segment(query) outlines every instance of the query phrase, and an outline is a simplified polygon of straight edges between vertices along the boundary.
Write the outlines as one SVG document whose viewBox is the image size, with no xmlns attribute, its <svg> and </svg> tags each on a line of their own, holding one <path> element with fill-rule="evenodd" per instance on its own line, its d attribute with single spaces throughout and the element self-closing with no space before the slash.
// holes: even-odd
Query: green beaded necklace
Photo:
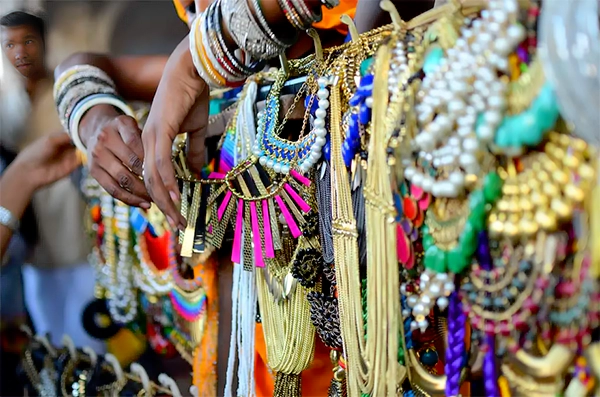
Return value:
<svg viewBox="0 0 600 397">
<path fill-rule="evenodd" d="M 491 172 L 486 175 L 482 188 L 471 193 L 469 197 L 469 205 L 470 213 L 458 242 L 457 246 L 449 250 L 442 249 L 436 245 L 433 236 L 430 234 L 427 226 L 423 226 L 423 235 L 422 244 L 425 251 L 424 264 L 425 268 L 437 273 L 442 273 L 449 272 L 455 274 L 461 273 L 471 262 L 473 256 L 477 248 L 478 240 L 478 234 L 483 231 L 486 225 L 486 206 L 489 204 L 494 204 L 501 195 L 502 187 L 502 180 L 496 172 Z"/>
</svg>

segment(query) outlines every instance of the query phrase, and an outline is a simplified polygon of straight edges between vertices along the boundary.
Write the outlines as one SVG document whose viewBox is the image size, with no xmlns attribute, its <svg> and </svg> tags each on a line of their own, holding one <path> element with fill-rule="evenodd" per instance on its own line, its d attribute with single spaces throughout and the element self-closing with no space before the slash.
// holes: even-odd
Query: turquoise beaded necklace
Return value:
<svg viewBox="0 0 600 397">
<path fill-rule="evenodd" d="M 457 246 L 449 250 L 442 249 L 436 245 L 433 236 L 430 234 L 427 225 L 423 229 L 423 236 L 422 243 L 425 251 L 424 262 L 425 268 L 437 273 L 444 273 L 449 272 L 455 274 L 461 273 L 471 262 L 471 260 L 477 248 L 478 240 L 478 234 L 483 231 L 486 225 L 486 206 L 494 204 L 501 195 L 502 187 L 502 181 L 499 175 L 495 172 L 491 172 L 485 177 L 482 188 L 471 193 L 469 197 L 469 205 L 470 213 L 460 237 Z"/>
</svg>

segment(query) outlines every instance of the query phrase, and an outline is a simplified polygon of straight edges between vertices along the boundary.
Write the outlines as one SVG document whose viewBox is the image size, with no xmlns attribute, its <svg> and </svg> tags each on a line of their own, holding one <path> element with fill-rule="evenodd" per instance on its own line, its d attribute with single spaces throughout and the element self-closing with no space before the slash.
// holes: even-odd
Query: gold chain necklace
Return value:
<svg viewBox="0 0 600 397">
<path fill-rule="evenodd" d="M 362 393 L 367 393 L 372 389 L 373 379 L 370 375 L 371 371 L 365 352 L 365 336 L 362 312 L 361 286 L 359 270 L 359 256 L 357 227 L 353 212 L 351 194 L 347 172 L 341 152 L 342 142 L 341 119 L 341 100 L 340 85 L 339 80 L 331 89 L 331 184 L 332 228 L 334 252 L 334 257 L 341 331 L 348 368 L 347 375 L 348 393 L 353 396 Z M 344 70 L 345 64 L 343 57 L 338 70 Z"/>
<path fill-rule="evenodd" d="M 398 376 L 398 338 L 400 331 L 398 316 L 400 312 L 399 273 L 397 261 L 394 217 L 395 213 L 386 149 L 389 140 L 387 124 L 387 111 L 389 103 L 388 76 L 392 52 L 389 43 L 381 46 L 376 56 L 375 65 L 377 72 L 374 79 L 373 98 L 372 131 L 369 144 L 368 170 L 364 190 L 366 209 L 365 213 L 367 236 L 367 306 L 370 310 L 367 319 L 367 327 L 369 334 L 366 343 L 366 349 L 373 376 L 373 396 L 396 395 Z"/>
</svg>

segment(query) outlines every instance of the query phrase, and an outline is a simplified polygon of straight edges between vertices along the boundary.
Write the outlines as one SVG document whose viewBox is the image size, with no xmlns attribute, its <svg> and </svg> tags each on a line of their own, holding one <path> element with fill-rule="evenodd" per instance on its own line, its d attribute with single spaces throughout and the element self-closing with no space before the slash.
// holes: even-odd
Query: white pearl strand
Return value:
<svg viewBox="0 0 600 397">
<path fill-rule="evenodd" d="M 322 153 L 322 149 L 326 142 L 327 131 L 326 128 L 326 123 L 327 111 L 330 105 L 328 98 L 329 98 L 330 93 L 327 87 L 330 85 L 330 79 L 325 77 L 320 77 L 317 82 L 320 88 L 317 92 L 318 104 L 318 108 L 315 113 L 314 128 L 313 132 L 316 136 L 315 141 L 311 147 L 310 155 L 304 159 L 304 161 L 298 165 L 300 170 L 305 173 L 309 171 L 320 160 Z"/>
<path fill-rule="evenodd" d="M 392 58 L 390 62 L 390 69 L 388 75 L 388 85 L 391 96 L 391 102 L 397 102 L 397 97 L 404 95 L 404 91 L 400 88 L 399 82 L 405 80 L 403 74 L 408 71 L 408 60 L 406 54 L 404 42 L 398 40 L 392 52 Z M 371 108 L 372 105 L 372 97 L 366 100 L 366 105 Z"/>
<path fill-rule="evenodd" d="M 315 113 L 314 128 L 311 133 L 316 135 L 315 141 L 311 147 L 310 154 L 298 163 L 299 170 L 306 174 L 320 159 L 322 154 L 322 149 L 326 142 L 327 131 L 326 124 L 327 111 L 330 105 L 328 99 L 330 94 L 327 86 L 331 84 L 330 79 L 325 77 L 320 77 L 317 82 L 320 87 L 316 94 L 318 99 L 318 108 Z M 278 162 L 265 156 L 259 145 L 258 138 L 253 147 L 253 152 L 259 159 L 259 163 L 263 166 L 270 168 L 277 173 L 288 174 L 290 170 L 290 165 Z"/>
<path fill-rule="evenodd" d="M 108 301 L 108 305 L 111 316 L 115 321 L 124 324 L 128 323 L 134 320 L 137 313 L 137 302 L 132 283 L 132 260 L 130 252 L 130 242 L 128 238 L 119 238 L 118 256 L 113 283 L 109 289 L 111 297 Z M 118 229 L 126 229 L 129 231 L 130 226 L 129 221 L 129 208 L 123 204 L 116 201 L 115 214 L 116 225 Z"/>
<path fill-rule="evenodd" d="M 419 157 L 432 163 L 434 167 L 451 167 L 456 169 L 444 180 L 437 180 L 419 170 L 412 164 L 406 168 L 405 175 L 412 183 L 437 197 L 456 198 L 465 191 L 465 174 L 475 174 L 479 172 L 478 156 L 482 143 L 492 142 L 496 130 L 502 119 L 506 105 L 505 95 L 507 87 L 497 77 L 497 71 L 508 72 L 507 55 L 524 39 L 525 33 L 523 27 L 517 24 L 518 4 L 516 0 L 490 0 L 488 10 L 483 11 L 481 19 L 473 21 L 472 26 L 463 28 L 454 48 L 448 49 L 447 54 L 434 71 L 423 78 L 421 101 L 416 107 L 418 119 L 422 129 L 415 139 L 415 149 L 420 150 Z M 479 138 L 475 133 L 477 118 L 481 113 L 484 121 L 478 128 Z"/>
<path fill-rule="evenodd" d="M 134 267 L 134 277 L 135 285 L 145 293 L 149 295 L 166 295 L 171 290 L 173 286 L 170 272 L 164 271 L 158 274 L 151 270 L 149 265 L 142 254 L 139 244 L 135 244 L 134 248 L 139 262 L 139 266 Z M 138 235 L 138 238 L 144 238 L 144 235 Z"/>
<path fill-rule="evenodd" d="M 464 193 L 465 173 L 476 173 L 480 170 L 477 157 L 482 145 L 492 142 L 496 129 L 502 120 L 506 105 L 505 95 L 507 87 L 497 77 L 499 71 L 506 72 L 508 68 L 507 56 L 524 38 L 524 30 L 517 22 L 518 3 L 514 0 L 490 0 L 488 10 L 483 11 L 481 20 L 475 20 L 470 28 L 463 28 L 454 48 L 447 50 L 447 56 L 434 72 L 424 78 L 422 101 L 417 107 L 418 121 L 424 126 L 415 141 L 421 159 L 428 161 L 436 168 L 454 166 L 455 170 L 451 172 L 446 180 L 438 180 L 419 171 L 412 162 L 404 160 L 406 177 L 412 183 L 437 197 L 454 198 Z M 420 277 L 420 294 L 408 297 L 407 303 L 410 309 L 403 310 L 403 317 L 413 315 L 415 319 L 411 323 L 411 329 L 425 331 L 429 325 L 426 317 L 436 305 L 443 311 L 448 305 L 448 297 L 454 289 L 453 277 L 449 274 L 426 271 Z M 474 132 L 479 113 L 484 119 L 478 130 L 479 138 Z"/>
<path fill-rule="evenodd" d="M 415 294 L 408 296 L 407 301 L 408 309 L 403 309 L 402 313 L 404 318 L 408 318 L 411 314 L 415 317 L 411 324 L 411 330 L 420 329 L 422 333 L 426 330 L 429 324 L 426 318 L 437 303 L 438 307 L 443 311 L 448 305 L 448 296 L 455 290 L 453 279 L 446 273 L 435 273 L 427 270 L 421 274 L 419 289 L 422 291 L 420 295 Z M 401 284 L 401 294 L 406 295 L 406 283 Z"/>
</svg>

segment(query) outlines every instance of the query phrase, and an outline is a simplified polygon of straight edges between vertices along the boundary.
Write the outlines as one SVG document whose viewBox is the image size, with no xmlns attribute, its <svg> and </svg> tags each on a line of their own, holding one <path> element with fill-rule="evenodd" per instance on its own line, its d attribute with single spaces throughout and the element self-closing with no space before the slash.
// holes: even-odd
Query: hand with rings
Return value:
<svg viewBox="0 0 600 397">
<path fill-rule="evenodd" d="M 142 177 L 142 169 L 144 154 L 141 133 L 136 121 L 131 117 L 118 113 L 114 107 L 107 105 L 98 105 L 89 110 L 82 120 L 80 127 L 82 140 L 87 147 L 90 175 L 95 178 L 104 189 L 115 198 L 129 205 L 149 209 L 151 200 L 146 190 Z"/>
</svg>

